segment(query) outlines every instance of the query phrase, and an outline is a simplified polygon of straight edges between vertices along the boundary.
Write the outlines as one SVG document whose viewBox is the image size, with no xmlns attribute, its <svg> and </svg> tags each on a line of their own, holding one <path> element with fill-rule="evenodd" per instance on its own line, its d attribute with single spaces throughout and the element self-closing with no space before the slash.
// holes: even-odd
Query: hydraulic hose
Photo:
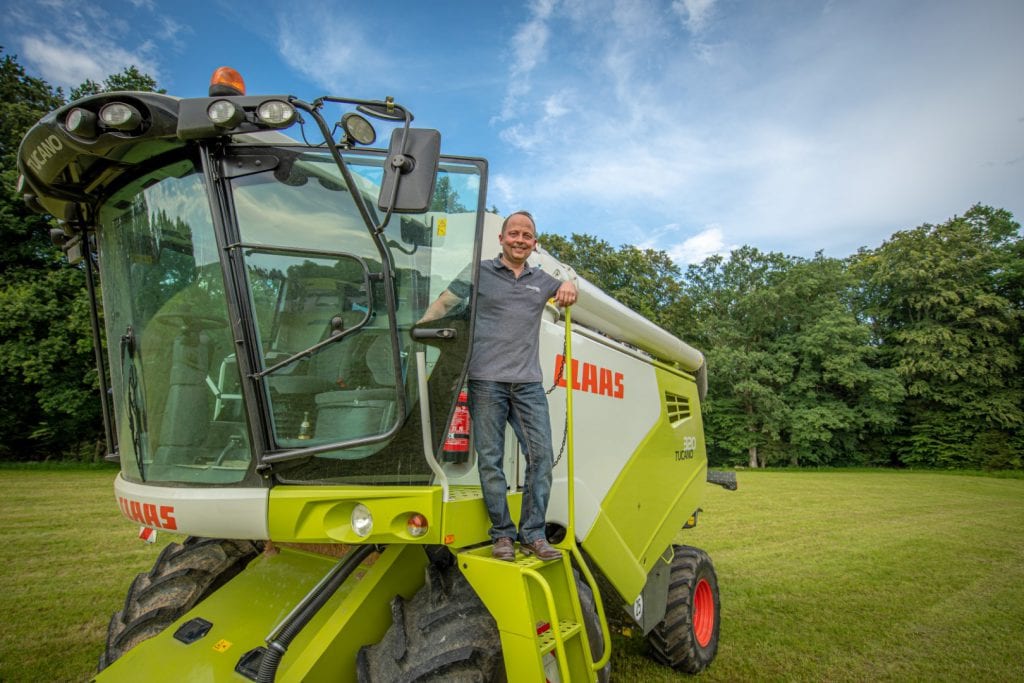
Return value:
<svg viewBox="0 0 1024 683">
<path fill-rule="evenodd" d="M 272 683 L 275 679 L 278 668 L 282 658 L 293 640 L 319 611 L 368 555 L 379 548 L 374 545 L 364 545 L 357 548 L 342 558 L 321 583 L 317 585 L 267 639 L 267 650 L 260 664 L 256 679 L 258 683 Z"/>
</svg>

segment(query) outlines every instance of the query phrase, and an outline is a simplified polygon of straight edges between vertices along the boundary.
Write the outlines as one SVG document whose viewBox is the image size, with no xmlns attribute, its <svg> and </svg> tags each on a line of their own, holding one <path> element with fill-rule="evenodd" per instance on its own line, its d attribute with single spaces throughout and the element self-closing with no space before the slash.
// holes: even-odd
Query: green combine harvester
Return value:
<svg viewBox="0 0 1024 683">
<path fill-rule="evenodd" d="M 466 402 L 465 378 L 474 322 L 474 298 L 441 319 L 419 323 L 425 310 L 466 265 L 494 255 L 501 218 L 486 212 L 487 161 L 441 154 L 439 131 L 411 127 L 412 113 L 394 101 L 247 95 L 236 71 L 217 71 L 208 97 L 185 99 L 145 92 L 111 92 L 85 97 L 45 116 L 26 136 L 19 151 L 19 189 L 30 206 L 57 219 L 51 237 L 87 275 L 109 457 L 121 463 L 114 490 L 122 515 L 148 529 L 182 533 L 130 587 L 123 608 L 112 616 L 97 681 L 607 681 L 611 649 L 606 609 L 644 633 L 658 662 L 692 674 L 707 668 L 717 651 L 720 619 L 718 586 L 712 562 L 701 549 L 672 543 L 681 530 L 695 525 L 708 475 L 700 406 L 707 378 L 702 354 L 610 298 L 541 249 L 530 259 L 558 278 L 575 280 L 581 295 L 570 311 L 547 307 L 540 334 L 557 460 L 546 531 L 564 558 L 545 562 L 519 553 L 513 563 L 492 560 Z M 509 429 L 505 463 L 510 507 L 517 518 L 525 458 Z M 380 129 L 388 148 L 374 148 Z"/>
</svg>

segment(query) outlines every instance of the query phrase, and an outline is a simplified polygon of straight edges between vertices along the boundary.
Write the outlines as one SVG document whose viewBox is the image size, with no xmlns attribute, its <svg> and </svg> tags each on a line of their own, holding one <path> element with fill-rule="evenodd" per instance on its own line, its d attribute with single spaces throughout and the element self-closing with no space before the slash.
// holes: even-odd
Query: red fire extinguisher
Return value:
<svg viewBox="0 0 1024 683">
<path fill-rule="evenodd" d="M 468 408 L 468 397 L 466 391 L 461 391 L 458 397 L 453 417 L 449 426 L 448 433 L 442 451 L 442 459 L 446 462 L 457 464 L 462 464 L 468 461 L 469 457 L 471 421 Z"/>
</svg>

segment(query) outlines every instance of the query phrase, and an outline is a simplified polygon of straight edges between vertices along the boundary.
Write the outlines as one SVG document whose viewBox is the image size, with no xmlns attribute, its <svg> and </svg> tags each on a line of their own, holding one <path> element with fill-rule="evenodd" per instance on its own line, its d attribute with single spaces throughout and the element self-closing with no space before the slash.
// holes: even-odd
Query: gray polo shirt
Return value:
<svg viewBox="0 0 1024 683">
<path fill-rule="evenodd" d="M 543 381 L 539 358 L 539 329 L 545 304 L 555 294 L 562 282 L 539 268 L 525 265 L 518 279 L 502 262 L 500 256 L 480 263 L 473 348 L 469 368 L 469 379 L 519 383 Z M 469 267 L 447 289 L 462 299 L 468 298 L 471 292 Z"/>
</svg>

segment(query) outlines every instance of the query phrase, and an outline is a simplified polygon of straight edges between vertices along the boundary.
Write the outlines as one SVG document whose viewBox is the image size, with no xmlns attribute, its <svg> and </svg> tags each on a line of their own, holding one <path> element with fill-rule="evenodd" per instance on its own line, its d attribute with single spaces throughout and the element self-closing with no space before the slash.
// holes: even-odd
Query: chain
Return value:
<svg viewBox="0 0 1024 683">
<path fill-rule="evenodd" d="M 568 340 L 568 330 L 566 330 L 566 335 L 563 340 L 563 351 L 560 365 L 555 375 L 555 379 L 553 385 L 545 392 L 548 396 L 558 387 L 559 381 L 563 376 L 565 370 Z M 566 409 L 562 440 L 560 449 L 557 456 L 553 461 L 552 468 L 559 463 L 565 451 L 567 443 L 568 423 L 569 417 L 567 408 Z"/>
</svg>

